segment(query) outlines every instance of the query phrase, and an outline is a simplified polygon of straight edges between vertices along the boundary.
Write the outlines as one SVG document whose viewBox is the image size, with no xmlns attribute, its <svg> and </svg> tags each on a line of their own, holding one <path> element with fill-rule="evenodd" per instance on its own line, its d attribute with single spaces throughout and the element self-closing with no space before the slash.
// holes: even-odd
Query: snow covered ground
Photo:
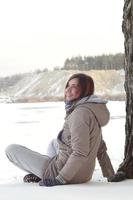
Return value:
<svg viewBox="0 0 133 200">
<path fill-rule="evenodd" d="M 10 200 L 8 199 L 16 200 L 26 200 L 59 199 L 81 199 L 100 200 L 113 200 L 118 199 L 125 200 L 132 199 L 133 192 L 132 188 L 133 180 L 126 180 L 122 182 L 118 183 L 108 183 L 105 178 L 102 177 L 102 174 L 98 163 L 96 164 L 96 168 L 91 182 L 83 184 L 74 185 L 56 186 L 51 188 L 47 187 L 39 187 L 38 184 L 27 184 L 23 183 L 22 179 L 25 173 L 14 166 L 8 161 L 4 153 L 6 146 L 12 143 L 16 143 L 24 145 L 31 149 L 39 152 L 45 154 L 49 141 L 56 136 L 59 131 L 62 127 L 65 115 L 64 106 L 64 102 L 51 102 L 47 103 L 15 104 L 0 104 L 0 137 L 1 135 L 0 142 L 0 200 Z M 113 165 L 116 170 L 123 159 L 124 146 L 125 138 L 125 102 L 111 102 L 111 101 L 107 103 L 111 114 L 111 119 L 107 126 L 103 127 L 103 137 L 107 144 L 108 148 L 108 152 L 112 161 Z"/>
</svg>

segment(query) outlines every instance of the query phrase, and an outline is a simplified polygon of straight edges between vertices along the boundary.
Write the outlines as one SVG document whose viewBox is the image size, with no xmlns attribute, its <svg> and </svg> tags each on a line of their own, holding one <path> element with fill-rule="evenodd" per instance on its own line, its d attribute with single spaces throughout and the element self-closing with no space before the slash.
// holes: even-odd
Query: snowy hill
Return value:
<svg viewBox="0 0 133 200">
<path fill-rule="evenodd" d="M 28 73 L 21 75 L 15 82 L 13 78 L 9 78 L 11 83 L 7 85 L 7 87 L 2 90 L 2 88 L 0 94 L 1 101 L 6 99 L 6 101 L 19 102 L 34 102 L 38 101 L 55 100 L 63 99 L 64 91 L 65 84 L 70 75 L 71 75 L 80 71 L 69 71 L 62 70 L 58 71 L 52 71 Z M 95 82 L 95 88 L 96 94 L 103 96 L 107 98 L 122 99 L 124 99 L 125 95 L 124 86 L 124 71 L 122 70 L 117 71 L 115 70 L 91 70 L 89 71 L 81 71 L 84 73 L 88 74 L 93 77 L 93 78 Z"/>
</svg>

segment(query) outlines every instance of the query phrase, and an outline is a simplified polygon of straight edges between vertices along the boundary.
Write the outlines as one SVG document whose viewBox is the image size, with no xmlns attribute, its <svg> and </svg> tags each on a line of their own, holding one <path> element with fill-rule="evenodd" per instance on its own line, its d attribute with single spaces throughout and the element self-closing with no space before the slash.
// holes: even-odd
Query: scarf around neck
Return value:
<svg viewBox="0 0 133 200">
<path fill-rule="evenodd" d="M 87 96 L 77 100 L 73 101 L 66 101 L 65 104 L 66 116 L 70 114 L 75 108 L 76 106 L 87 103 L 103 104 L 105 104 L 107 103 L 107 100 L 104 100 L 95 95 L 90 95 L 92 96 Z"/>
<path fill-rule="evenodd" d="M 76 102 L 74 101 L 67 101 L 65 102 L 65 106 L 66 114 L 67 114 L 71 113 L 74 108 L 74 106 Z"/>
</svg>

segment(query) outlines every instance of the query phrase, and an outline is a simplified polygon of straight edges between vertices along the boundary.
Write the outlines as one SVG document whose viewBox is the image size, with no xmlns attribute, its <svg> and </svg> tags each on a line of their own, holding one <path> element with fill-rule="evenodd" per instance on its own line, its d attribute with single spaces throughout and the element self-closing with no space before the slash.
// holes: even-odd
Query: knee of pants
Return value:
<svg viewBox="0 0 133 200">
<path fill-rule="evenodd" d="M 15 154 L 16 150 L 20 145 L 14 144 L 12 144 L 8 146 L 7 147 L 5 150 L 5 152 L 8 158 L 12 157 L 10 156 L 14 154 Z"/>
</svg>

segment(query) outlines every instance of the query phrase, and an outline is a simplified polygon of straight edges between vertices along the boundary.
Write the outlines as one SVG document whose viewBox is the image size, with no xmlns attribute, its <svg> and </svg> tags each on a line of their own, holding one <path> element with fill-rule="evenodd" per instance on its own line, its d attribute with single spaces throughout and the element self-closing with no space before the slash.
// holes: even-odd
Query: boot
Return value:
<svg viewBox="0 0 133 200">
<path fill-rule="evenodd" d="M 128 177 L 126 177 L 126 173 L 122 171 L 117 171 L 119 172 L 115 172 L 117 173 L 112 176 L 108 178 L 108 182 L 119 182 L 124 180 Z"/>
</svg>

